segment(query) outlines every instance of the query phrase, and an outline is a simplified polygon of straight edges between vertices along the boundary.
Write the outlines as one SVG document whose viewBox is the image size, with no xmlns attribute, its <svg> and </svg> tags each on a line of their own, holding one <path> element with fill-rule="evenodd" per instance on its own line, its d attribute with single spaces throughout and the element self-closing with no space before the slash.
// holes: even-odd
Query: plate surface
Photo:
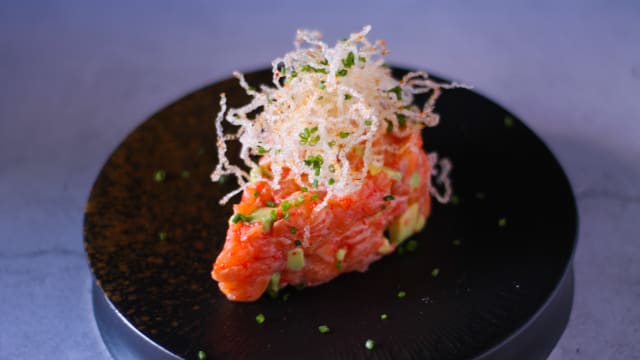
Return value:
<svg viewBox="0 0 640 360">
<path fill-rule="evenodd" d="M 218 198 L 234 188 L 235 183 L 213 184 L 208 177 L 217 162 L 213 121 L 220 93 L 225 92 L 232 107 L 248 101 L 235 80 L 230 79 L 191 93 L 152 116 L 129 135 L 108 160 L 94 184 L 86 209 L 84 235 L 90 266 L 97 283 L 94 304 L 98 325 L 111 352 L 117 357 L 195 357 L 203 350 L 209 359 L 293 358 L 324 359 L 387 358 L 456 359 L 506 356 L 500 350 L 518 340 L 519 356 L 535 358 L 547 356 L 565 327 L 572 296 L 571 261 L 576 238 L 577 216 L 572 190 L 560 166 L 545 145 L 513 115 L 479 94 L 463 89 L 446 91 L 436 105 L 442 124 L 423 132 L 427 149 L 451 158 L 455 167 L 452 175 L 457 201 L 448 205 L 435 204 L 425 230 L 414 237 L 420 243 L 415 251 L 388 256 L 373 264 L 367 273 L 348 273 L 325 285 L 301 290 L 286 289 L 287 301 L 265 297 L 254 303 L 233 303 L 226 300 L 210 277 L 211 266 L 223 244 L 232 205 L 218 206 Z M 270 82 L 269 70 L 246 75 L 250 85 Z M 545 328 L 523 337 L 541 319 L 548 312 Z M 329 334 L 319 334 L 317 326 L 325 324 L 332 328 Z M 373 351 L 363 347 L 367 338 L 376 341 Z M 267 320 L 259 326 L 254 317 L 261 312 Z M 161 182 L 154 178 L 159 169 L 167 174 Z M 398 299 L 397 292 L 406 291 L 406 297 Z"/>
</svg>

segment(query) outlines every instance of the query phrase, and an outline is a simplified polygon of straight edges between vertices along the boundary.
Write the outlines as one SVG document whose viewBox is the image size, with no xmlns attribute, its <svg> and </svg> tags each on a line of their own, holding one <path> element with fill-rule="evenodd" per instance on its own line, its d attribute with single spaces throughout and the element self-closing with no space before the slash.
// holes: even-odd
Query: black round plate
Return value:
<svg viewBox="0 0 640 360">
<path fill-rule="evenodd" d="M 393 254 L 373 264 L 366 273 L 349 273 L 317 288 L 285 289 L 277 300 L 265 297 L 253 303 L 234 303 L 227 300 L 210 277 L 211 266 L 224 240 L 232 205 L 218 206 L 219 197 L 236 187 L 233 183 L 213 184 L 208 178 L 217 161 L 213 120 L 218 110 L 219 93 L 226 92 L 231 106 L 240 106 L 248 100 L 234 80 L 230 79 L 194 92 L 161 110 L 132 132 L 111 156 L 95 182 L 86 209 L 84 229 L 85 245 L 95 282 L 94 309 L 105 343 L 116 358 L 197 358 L 200 350 L 210 359 L 296 358 L 315 359 L 387 359 L 546 358 L 564 329 L 571 306 L 573 283 L 571 261 L 576 239 L 577 216 L 572 190 L 561 168 L 546 146 L 516 117 L 483 96 L 464 89 L 447 90 L 436 105 L 442 120 L 438 127 L 424 130 L 426 148 L 453 159 L 454 201 L 449 205 L 435 204 L 426 229 L 415 237 L 419 245 L 416 250 Z M 270 83 L 270 70 L 247 74 L 249 84 Z M 319 334 L 318 325 L 330 326 L 330 334 Z M 159 169 L 167 173 L 162 182 L 154 177 Z M 262 312 L 267 320 L 259 325 L 254 318 Z M 368 338 L 376 342 L 370 351 L 364 345 Z M 405 298 L 397 298 L 400 291 L 406 292 Z"/>
</svg>

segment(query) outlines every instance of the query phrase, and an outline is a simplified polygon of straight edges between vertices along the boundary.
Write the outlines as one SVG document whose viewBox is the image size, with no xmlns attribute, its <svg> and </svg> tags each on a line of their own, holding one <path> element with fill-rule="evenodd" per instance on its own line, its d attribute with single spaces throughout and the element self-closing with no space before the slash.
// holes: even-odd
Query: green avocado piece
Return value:
<svg viewBox="0 0 640 360">
<path fill-rule="evenodd" d="M 412 203 L 407 209 L 404 213 L 392 221 L 389 227 L 390 243 L 397 244 L 401 243 L 415 233 L 416 225 L 418 220 L 419 212 L 419 207 L 418 203 Z"/>
<path fill-rule="evenodd" d="M 402 178 L 402 173 L 396 170 L 385 166 L 382 170 L 391 178 L 397 181 L 400 181 Z"/>
<path fill-rule="evenodd" d="M 275 211 L 272 207 L 263 207 L 265 208 L 260 208 L 256 210 L 249 215 L 249 222 L 253 222 L 260 221 L 263 225 L 263 229 L 265 232 L 269 232 L 271 228 L 272 223 L 274 220 L 271 213 Z"/>
<path fill-rule="evenodd" d="M 305 261 L 304 254 L 304 250 L 300 247 L 289 250 L 287 254 L 287 263 L 286 265 L 287 269 L 295 271 L 300 270 L 304 267 Z"/>
<path fill-rule="evenodd" d="M 276 298 L 279 290 L 280 274 L 281 273 L 277 272 L 273 274 L 271 278 L 268 286 L 267 289 L 268 294 L 273 298 Z"/>
<path fill-rule="evenodd" d="M 411 175 L 410 182 L 411 189 L 413 189 L 417 188 L 420 184 L 420 174 L 417 172 L 415 172 Z"/>
</svg>

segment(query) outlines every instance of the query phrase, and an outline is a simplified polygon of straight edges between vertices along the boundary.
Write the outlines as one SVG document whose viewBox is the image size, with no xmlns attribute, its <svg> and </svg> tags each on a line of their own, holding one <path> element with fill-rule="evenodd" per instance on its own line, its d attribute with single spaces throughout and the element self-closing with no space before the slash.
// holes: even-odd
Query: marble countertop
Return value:
<svg viewBox="0 0 640 360">
<path fill-rule="evenodd" d="M 290 48 L 296 27 L 320 28 L 331 42 L 367 23 L 374 25 L 372 38 L 385 38 L 392 52 L 388 61 L 409 67 L 431 69 L 447 77 L 468 83 L 517 114 L 546 141 L 564 166 L 576 194 L 580 217 L 579 244 L 575 258 L 576 292 L 570 323 L 550 359 L 632 359 L 640 354 L 640 149 L 640 7 L 636 1 L 605 2 L 599 1 L 516 1 L 378 2 L 355 3 L 327 1 L 313 5 L 290 0 L 276 5 L 271 2 L 231 2 L 225 6 L 203 1 L 117 1 L 106 3 L 69 0 L 64 2 L 3 1 L 0 8 L 0 293 L 0 359 L 30 358 L 109 359 L 93 318 L 90 292 L 92 284 L 82 245 L 82 212 L 91 186 L 108 155 L 135 126 L 164 105 L 201 86 L 229 76 L 232 71 L 258 69 Z"/>
</svg>

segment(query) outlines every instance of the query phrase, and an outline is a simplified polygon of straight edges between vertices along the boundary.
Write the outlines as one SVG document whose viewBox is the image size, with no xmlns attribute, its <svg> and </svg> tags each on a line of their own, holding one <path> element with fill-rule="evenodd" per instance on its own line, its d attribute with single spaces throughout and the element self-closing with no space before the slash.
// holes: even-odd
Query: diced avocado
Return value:
<svg viewBox="0 0 640 360">
<path fill-rule="evenodd" d="M 267 170 L 263 169 L 260 167 L 255 167 L 250 169 L 249 175 L 250 179 L 250 182 L 253 182 L 262 178 L 266 178 L 270 179 L 273 175 Z"/>
<path fill-rule="evenodd" d="M 413 232 L 418 232 L 422 230 L 425 227 L 426 223 L 426 216 L 422 214 L 418 214 L 415 227 L 415 231 Z"/>
<path fill-rule="evenodd" d="M 419 207 L 418 203 L 412 203 L 402 215 L 392 221 L 391 225 L 389 227 L 389 231 L 390 239 L 391 243 L 398 244 L 402 242 L 412 235 L 415 232 L 416 224 L 419 212 Z"/>
<path fill-rule="evenodd" d="M 413 189 L 417 188 L 420 184 L 420 175 L 418 172 L 414 172 L 411 176 L 410 181 L 410 185 L 411 189 Z"/>
<path fill-rule="evenodd" d="M 271 278 L 268 286 L 267 289 L 268 294 L 273 298 L 276 298 L 279 290 L 280 274 L 281 273 L 277 272 L 273 274 Z"/>
<path fill-rule="evenodd" d="M 303 268 L 305 263 L 304 254 L 304 250 L 300 247 L 289 250 L 287 254 L 287 266 L 286 264 L 287 269 L 295 271 L 299 270 Z"/>
<path fill-rule="evenodd" d="M 260 208 L 256 210 L 249 215 L 250 222 L 254 222 L 258 221 L 262 223 L 264 232 L 269 232 L 271 228 L 272 223 L 274 220 L 272 214 L 275 210 L 269 207 L 263 207 L 265 208 Z"/>
<path fill-rule="evenodd" d="M 253 182 L 257 180 L 262 178 L 262 172 L 260 168 L 258 167 L 253 167 L 255 168 L 251 168 L 249 173 L 250 181 L 251 182 Z"/>
<path fill-rule="evenodd" d="M 383 171 L 385 171 L 389 177 L 397 181 L 400 181 L 402 178 L 402 173 L 394 169 L 387 167 L 383 167 Z"/>
<path fill-rule="evenodd" d="M 379 247 L 378 252 L 380 254 L 384 255 L 388 254 L 392 252 L 394 248 L 393 247 L 390 243 L 388 239 L 386 237 L 382 240 L 384 241 L 382 245 Z"/>
<path fill-rule="evenodd" d="M 336 266 L 339 271 L 340 269 L 341 271 L 343 262 L 347 253 L 347 249 L 345 248 L 341 248 L 337 250 L 336 255 Z"/>
<path fill-rule="evenodd" d="M 370 171 L 371 175 L 376 175 L 382 171 L 383 167 L 373 164 L 369 164 L 368 169 L 369 167 L 369 173 Z"/>
</svg>

